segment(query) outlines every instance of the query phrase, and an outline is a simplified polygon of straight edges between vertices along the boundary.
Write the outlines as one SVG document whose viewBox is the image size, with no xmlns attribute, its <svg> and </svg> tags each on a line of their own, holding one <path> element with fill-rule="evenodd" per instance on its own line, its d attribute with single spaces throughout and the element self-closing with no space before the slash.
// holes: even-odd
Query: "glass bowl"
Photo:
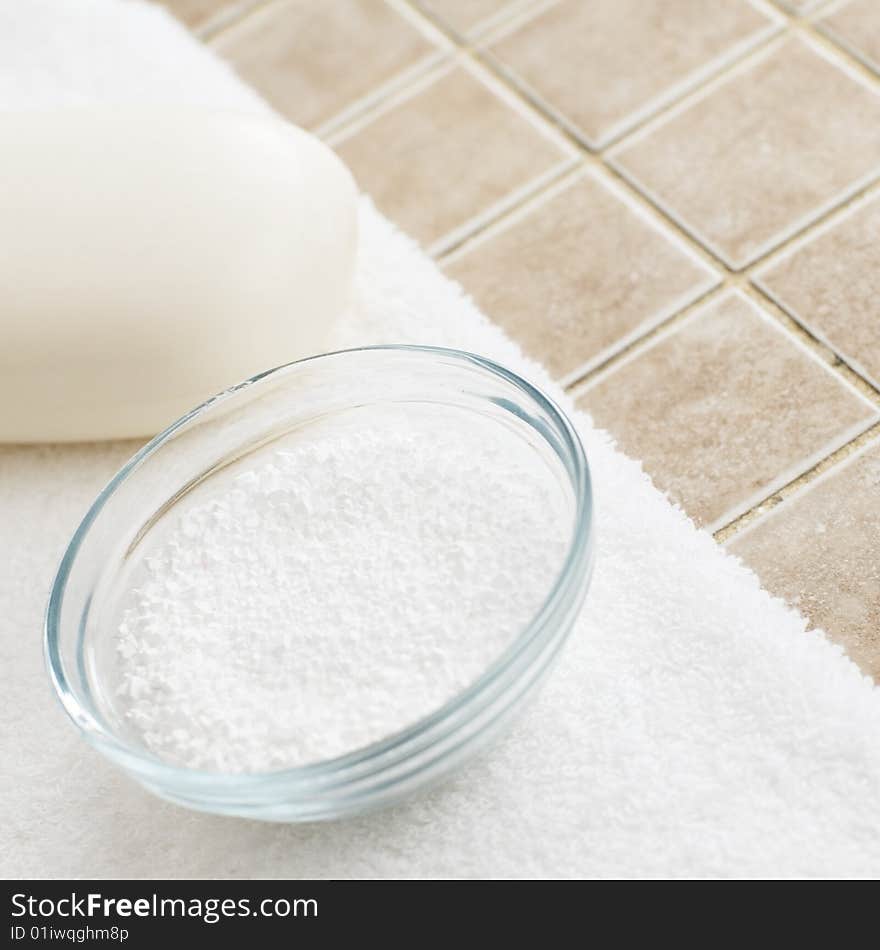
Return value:
<svg viewBox="0 0 880 950">
<path fill-rule="evenodd" d="M 281 366 L 233 387 L 188 413 L 141 449 L 103 489 L 73 536 L 53 583 L 45 623 L 45 649 L 49 675 L 64 709 L 89 742 L 148 789 L 165 799 L 200 810 L 276 821 L 303 821 L 341 817 L 390 803 L 441 778 L 494 737 L 531 694 L 559 652 L 583 603 L 592 569 L 592 503 L 589 470 L 579 438 L 563 412 L 540 391 L 510 371 L 482 357 L 454 350 L 419 346 L 377 346 L 328 354 Z M 431 714 L 389 737 L 336 758 L 272 772 L 231 774 L 191 770 L 161 760 L 130 735 L 108 701 L 107 658 L 116 637 L 112 619 L 131 568 L 151 533 L 188 494 L 244 458 L 286 438 L 310 421 L 356 408 L 360 411 L 391 404 L 439 407 L 460 413 L 461 425 L 474 418 L 504 426 L 540 456 L 571 525 L 570 543 L 558 575 L 536 615 L 472 684 Z"/>
</svg>

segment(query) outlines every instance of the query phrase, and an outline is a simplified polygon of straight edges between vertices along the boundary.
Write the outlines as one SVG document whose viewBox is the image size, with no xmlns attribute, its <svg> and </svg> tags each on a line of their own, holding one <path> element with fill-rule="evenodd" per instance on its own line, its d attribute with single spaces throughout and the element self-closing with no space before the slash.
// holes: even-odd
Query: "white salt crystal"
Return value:
<svg viewBox="0 0 880 950">
<path fill-rule="evenodd" d="M 493 424 L 404 425 L 396 418 L 351 430 L 315 429 L 263 457 L 206 500 L 196 500 L 181 509 L 143 565 L 146 579 L 126 594 L 118 628 L 119 703 L 126 719 L 152 753 L 177 765 L 224 772 L 268 771 L 334 757 L 395 733 L 440 706 L 477 678 L 533 616 L 549 592 L 562 563 L 569 539 L 568 523 L 550 471 L 525 442 Z"/>
</svg>

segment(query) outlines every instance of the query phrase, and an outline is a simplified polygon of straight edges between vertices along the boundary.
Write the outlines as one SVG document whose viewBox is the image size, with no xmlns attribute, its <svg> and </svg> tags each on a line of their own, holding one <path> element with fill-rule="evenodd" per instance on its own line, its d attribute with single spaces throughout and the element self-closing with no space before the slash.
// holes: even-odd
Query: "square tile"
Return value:
<svg viewBox="0 0 880 950">
<path fill-rule="evenodd" d="M 565 385 L 717 284 L 719 276 L 597 173 L 581 174 L 523 213 L 516 213 L 500 228 L 483 234 L 444 265 L 447 272 L 464 286 L 484 312 Z"/>
<path fill-rule="evenodd" d="M 468 70 L 459 67 L 431 81 L 336 144 L 339 154 L 353 172 L 361 188 L 371 195 L 380 209 L 415 238 L 437 252 L 472 219 L 489 214 L 528 189 L 539 186 L 550 173 L 573 161 L 562 142 L 556 142 L 539 130 L 513 104 L 500 97 Z"/>
<path fill-rule="evenodd" d="M 777 28 L 778 24 L 747 2 L 721 0 L 563 0 L 489 46 L 492 55 L 524 90 L 562 121 L 589 146 L 599 148 L 663 105 Z"/>
<path fill-rule="evenodd" d="M 863 671 L 880 681 L 880 467 L 880 442 L 876 441 L 821 476 L 729 541 L 728 548 L 756 571 L 766 589 L 797 607 L 812 625 L 824 629 L 834 641 L 842 645 Z"/>
<path fill-rule="evenodd" d="M 698 524 L 716 530 L 785 484 L 862 431 L 878 416 L 875 409 L 807 350 L 764 315 L 752 301 L 739 293 L 729 293 L 708 304 L 591 383 L 577 400 L 601 426 L 609 430 L 626 453 L 641 460 L 659 488 L 668 492 Z"/>
<path fill-rule="evenodd" d="M 495 22 L 496 18 L 504 12 L 517 10 L 524 6 L 523 0 L 415 0 L 416 4 L 428 14 L 449 28 L 464 36 L 472 35 L 482 29 L 485 23 Z"/>
<path fill-rule="evenodd" d="M 729 77 L 695 101 L 616 150 L 611 161 L 627 177 L 733 268 L 743 268 L 880 174 L 880 97 L 865 83 L 802 40 L 791 40 Z"/>
<path fill-rule="evenodd" d="M 231 63 L 244 80 L 257 89 L 280 113 L 297 124 L 310 129 L 320 128 L 397 76 L 437 53 L 437 46 L 383 0 L 339 0 L 317 3 L 312 0 L 282 0 L 260 9 L 217 37 L 212 44 L 217 52 Z"/>
<path fill-rule="evenodd" d="M 844 217 L 789 249 L 784 256 L 759 272 L 754 281 L 782 307 L 880 389 L 880 197 L 847 212 Z"/>
<path fill-rule="evenodd" d="M 880 74 L 880 4 L 875 0 L 850 0 L 823 16 L 819 22 L 820 29 L 830 38 L 847 50 L 876 72 Z"/>
</svg>

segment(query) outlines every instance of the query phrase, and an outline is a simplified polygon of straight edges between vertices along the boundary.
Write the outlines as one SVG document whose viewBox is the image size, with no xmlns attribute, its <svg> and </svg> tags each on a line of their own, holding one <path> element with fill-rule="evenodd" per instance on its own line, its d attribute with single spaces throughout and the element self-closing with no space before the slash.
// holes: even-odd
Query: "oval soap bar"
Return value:
<svg viewBox="0 0 880 950">
<path fill-rule="evenodd" d="M 276 119 L 206 111 L 137 109 L 126 111 L 85 109 L 0 115 L 0 441 L 90 440 L 151 435 L 206 398 L 260 371 L 322 350 L 332 323 L 346 306 L 352 281 L 356 243 L 356 191 L 351 175 L 335 155 L 312 135 Z"/>
</svg>

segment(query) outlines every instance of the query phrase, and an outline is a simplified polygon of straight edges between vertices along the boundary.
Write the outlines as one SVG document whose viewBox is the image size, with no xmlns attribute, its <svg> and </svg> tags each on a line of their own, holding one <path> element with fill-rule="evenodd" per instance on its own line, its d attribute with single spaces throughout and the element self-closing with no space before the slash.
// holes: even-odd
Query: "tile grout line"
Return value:
<svg viewBox="0 0 880 950">
<path fill-rule="evenodd" d="M 570 379 L 565 388 L 570 397 L 576 400 L 599 378 L 609 375 L 621 364 L 651 348 L 659 338 L 688 321 L 694 312 L 704 306 L 710 306 L 736 287 L 721 281 L 684 306 L 620 348 L 582 374 Z"/>
<path fill-rule="evenodd" d="M 747 527 L 766 516 L 780 504 L 797 495 L 820 476 L 831 470 L 880 436 L 880 420 L 865 428 L 861 433 L 821 459 L 810 468 L 713 533 L 713 536 L 718 543 L 725 544 Z"/>
<path fill-rule="evenodd" d="M 506 20 L 527 22 L 542 6 L 539 1 L 512 6 L 509 17 L 501 17 L 471 41 L 410 0 L 397 0 L 409 10 L 412 20 L 444 35 L 450 44 L 450 59 L 465 59 L 489 72 L 538 121 L 569 141 L 579 156 L 563 173 L 563 178 L 591 166 L 603 170 L 652 220 L 661 222 L 718 274 L 721 282 L 566 386 L 572 397 L 600 372 L 610 372 L 623 358 L 646 347 L 657 335 L 685 320 L 690 313 L 731 289 L 741 289 L 776 322 L 785 333 L 810 348 L 834 375 L 854 387 L 874 405 L 880 404 L 880 392 L 831 348 L 811 334 L 809 330 L 787 313 L 753 280 L 756 271 L 783 254 L 790 245 L 806 239 L 829 219 L 843 213 L 852 204 L 880 190 L 878 178 L 828 207 L 823 213 L 744 267 L 736 271 L 630 182 L 606 158 L 607 152 L 618 147 L 650 124 L 697 96 L 708 86 L 723 83 L 732 72 L 748 68 L 749 59 L 761 57 L 773 43 L 802 34 L 857 73 L 876 91 L 880 91 L 878 77 L 854 55 L 815 26 L 813 21 L 824 13 L 823 5 L 803 16 L 775 5 L 782 27 L 768 33 L 718 69 L 648 115 L 602 149 L 592 149 L 508 78 L 483 48 L 490 34 L 502 31 Z M 806 471 L 713 533 L 722 544 L 752 521 L 833 466 L 880 432 L 880 422 L 875 424 L 832 452 Z M 437 261 L 465 248 L 487 228 L 500 222 L 530 202 L 540 205 L 541 197 L 559 181 L 554 178 L 469 231 L 463 239 L 444 249 Z M 261 0 L 233 11 L 233 16 L 212 32 L 198 35 L 212 39 L 263 9 L 273 6 L 278 0 Z"/>
<path fill-rule="evenodd" d="M 762 287 L 751 281 L 742 285 L 743 292 L 753 300 L 770 317 L 793 338 L 800 341 L 826 364 L 828 368 L 844 379 L 880 411 L 880 387 L 871 382 L 849 364 L 845 358 L 832 347 L 820 339 L 805 326 L 793 317 Z"/>
<path fill-rule="evenodd" d="M 880 76 L 856 55 L 843 43 L 836 40 L 818 25 L 819 19 L 834 10 L 831 6 L 820 6 L 819 9 L 804 17 L 799 18 L 789 17 L 790 22 L 797 28 L 808 34 L 817 44 L 833 55 L 845 61 L 850 68 L 857 73 L 873 88 L 880 90 Z"/>
<path fill-rule="evenodd" d="M 757 259 L 740 273 L 748 275 L 752 281 L 759 280 L 764 272 L 787 258 L 789 254 L 841 223 L 854 209 L 869 204 L 880 195 L 880 172 L 878 177 L 854 192 L 796 234 L 791 234 L 777 245 Z"/>
</svg>

